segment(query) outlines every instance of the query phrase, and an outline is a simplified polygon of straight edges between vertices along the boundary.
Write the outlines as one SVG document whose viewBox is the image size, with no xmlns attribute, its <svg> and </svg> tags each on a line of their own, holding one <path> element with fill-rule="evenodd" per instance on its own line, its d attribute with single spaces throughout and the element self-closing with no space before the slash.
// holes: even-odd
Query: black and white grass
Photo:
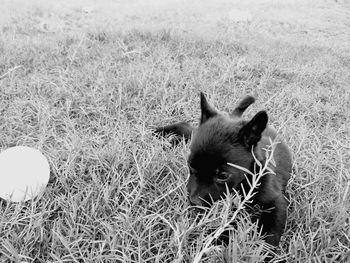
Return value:
<svg viewBox="0 0 350 263">
<path fill-rule="evenodd" d="M 194 262 L 262 262 L 269 250 L 256 225 L 244 210 L 234 215 L 230 200 L 219 200 L 200 218 L 189 205 L 186 185 L 188 177 L 187 158 L 189 146 L 182 141 L 175 149 L 166 141 L 154 137 L 151 128 L 183 120 L 197 126 L 200 115 L 198 94 L 201 89 L 213 106 L 227 112 L 232 111 L 244 95 L 253 93 L 258 102 L 248 107 L 243 118 L 250 120 L 259 110 L 267 110 L 270 125 L 278 128 L 278 133 L 293 153 L 293 172 L 286 191 L 289 198 L 288 218 L 275 260 L 290 262 L 348 262 L 350 249 L 349 143 L 350 89 L 349 54 L 346 45 L 342 48 L 325 47 L 325 42 L 309 41 L 302 45 L 290 38 L 268 39 L 258 34 L 248 39 L 202 39 L 184 36 L 170 30 L 150 31 L 87 31 L 82 34 L 66 34 L 62 31 L 46 32 L 31 29 L 36 20 L 26 23 L 24 18 L 15 24 L 3 26 L 0 37 L 0 145 L 2 150 L 11 144 L 32 146 L 40 149 L 48 157 L 52 173 L 50 182 L 42 198 L 19 204 L 2 203 L 0 217 L 0 262 Z M 236 224 L 228 246 L 215 245 L 212 241 L 234 216 Z"/>
</svg>

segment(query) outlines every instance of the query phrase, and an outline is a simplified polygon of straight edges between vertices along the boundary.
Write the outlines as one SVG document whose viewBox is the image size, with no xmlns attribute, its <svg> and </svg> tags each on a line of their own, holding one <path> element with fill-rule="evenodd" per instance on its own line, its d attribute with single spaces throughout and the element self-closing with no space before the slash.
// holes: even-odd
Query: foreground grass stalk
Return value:
<svg viewBox="0 0 350 263">
<path fill-rule="evenodd" d="M 219 238 L 224 231 L 229 229 L 234 220 L 236 219 L 238 214 L 244 209 L 248 203 L 250 203 L 253 197 L 256 193 L 255 191 L 260 185 L 260 181 L 262 177 L 269 173 L 275 173 L 269 168 L 269 164 L 273 164 L 273 156 L 274 144 L 272 144 L 271 149 L 266 149 L 266 161 L 263 165 L 259 160 L 258 161 L 252 149 L 252 154 L 254 158 L 256 163 L 260 168 L 258 173 L 254 173 L 243 167 L 231 163 L 227 163 L 231 166 L 241 170 L 250 175 L 252 179 L 251 183 L 249 183 L 250 189 L 246 194 L 243 189 L 243 194 L 244 198 L 243 201 L 239 202 L 237 208 L 234 212 L 230 219 L 226 221 L 226 223 L 209 235 L 206 240 L 200 252 L 194 257 L 193 263 L 198 263 L 202 261 L 203 256 L 211 250 L 213 242 Z M 247 177 L 248 183 L 249 181 Z M 236 191 L 236 195 L 238 194 Z"/>
</svg>

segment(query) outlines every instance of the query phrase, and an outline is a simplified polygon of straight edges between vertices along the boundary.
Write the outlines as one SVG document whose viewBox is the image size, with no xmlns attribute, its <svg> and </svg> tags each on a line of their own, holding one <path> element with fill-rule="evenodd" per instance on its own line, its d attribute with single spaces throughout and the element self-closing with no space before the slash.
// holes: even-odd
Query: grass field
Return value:
<svg viewBox="0 0 350 263">
<path fill-rule="evenodd" d="M 295 42 L 257 36 L 253 39 L 247 37 L 203 39 L 197 36 L 185 36 L 166 28 L 159 30 L 89 30 L 79 33 L 46 32 L 36 28 L 34 21 L 12 26 L 3 26 L 0 41 L 0 143 L 1 150 L 12 144 L 32 146 L 39 149 L 48 157 L 51 168 L 51 180 L 42 198 L 25 203 L 2 203 L 0 215 L 0 262 L 192 262 L 201 258 L 201 262 L 261 262 L 266 255 L 267 250 L 255 227 L 243 212 L 237 218 L 237 228 L 228 249 L 216 245 L 203 254 L 203 244 L 211 237 L 209 229 L 222 227 L 227 221 L 230 214 L 227 203 L 219 202 L 203 217 L 197 218 L 195 211 L 189 207 L 185 186 L 187 178 L 186 155 L 189 147 L 185 144 L 171 150 L 168 143 L 152 136 L 152 127 L 184 119 L 196 124 L 199 118 L 199 91 L 206 92 L 211 103 L 221 110 L 230 111 L 245 94 L 255 95 L 258 101 L 248 109 L 245 118 L 250 117 L 259 110 L 266 109 L 270 117 L 270 124 L 277 128 L 293 152 L 294 170 L 288 189 L 290 204 L 288 221 L 275 262 L 348 262 L 350 257 L 350 51 L 345 48 L 331 48 L 315 41 L 299 44 Z"/>
</svg>

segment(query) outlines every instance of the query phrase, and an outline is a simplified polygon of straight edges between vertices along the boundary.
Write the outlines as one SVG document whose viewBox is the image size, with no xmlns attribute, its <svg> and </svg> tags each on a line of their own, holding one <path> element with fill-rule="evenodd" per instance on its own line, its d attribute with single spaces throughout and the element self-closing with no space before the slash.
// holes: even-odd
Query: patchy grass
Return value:
<svg viewBox="0 0 350 263">
<path fill-rule="evenodd" d="M 183 145 L 175 149 L 169 148 L 167 143 L 152 136 L 150 128 L 184 119 L 196 123 L 199 117 L 199 91 L 205 91 L 212 103 L 220 109 L 229 111 L 245 94 L 254 94 L 258 101 L 247 110 L 246 117 L 251 116 L 260 109 L 267 109 L 271 124 L 277 128 L 292 150 L 294 157 L 294 173 L 288 189 L 291 202 L 287 225 L 276 261 L 297 262 L 348 262 L 350 255 L 350 157 L 349 152 L 350 124 L 350 59 L 345 55 L 323 48 L 262 40 L 258 43 L 222 40 L 204 40 L 182 37 L 166 30 L 157 32 L 132 31 L 123 33 L 95 32 L 72 36 L 36 32 L 30 36 L 12 33 L 10 29 L 0 38 L 0 142 L 1 150 L 12 144 L 32 146 L 40 149 L 49 159 L 52 172 L 50 182 L 42 198 L 21 204 L 2 203 L 0 218 L 0 262 L 191 262 L 200 255 L 203 245 L 211 236 L 211 230 L 222 227 L 230 217 L 229 202 L 219 202 L 203 217 L 199 218 L 188 205 L 185 186 L 187 177 L 186 156 L 189 146 Z M 236 230 L 229 248 L 215 246 L 203 255 L 203 262 L 259 262 L 266 256 L 267 250 L 255 227 L 242 212 L 238 217 Z"/>
</svg>

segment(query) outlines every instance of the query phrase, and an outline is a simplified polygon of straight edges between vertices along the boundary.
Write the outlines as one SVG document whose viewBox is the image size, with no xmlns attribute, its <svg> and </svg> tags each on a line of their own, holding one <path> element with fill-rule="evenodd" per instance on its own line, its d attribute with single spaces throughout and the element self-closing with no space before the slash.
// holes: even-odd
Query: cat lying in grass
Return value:
<svg viewBox="0 0 350 263">
<path fill-rule="evenodd" d="M 182 122 L 158 128 L 154 131 L 164 136 L 174 135 L 172 142 L 175 146 L 183 137 L 186 141 L 190 141 L 190 154 L 188 158 L 188 165 L 190 174 L 187 186 L 190 204 L 198 206 L 208 206 L 225 196 L 228 188 L 231 192 L 248 192 L 251 185 L 252 176 L 242 171 L 246 169 L 255 174 L 259 168 L 257 161 L 264 165 L 266 161 L 265 151 L 276 138 L 277 134 L 273 128 L 267 125 L 268 117 L 266 111 L 259 111 L 250 121 L 242 120 L 242 113 L 256 100 L 249 95 L 241 101 L 231 114 L 219 111 L 207 103 L 205 95 L 201 92 L 200 97 L 201 115 L 199 127 L 195 128 L 186 122 Z M 291 173 L 292 166 L 291 153 L 285 143 L 279 141 L 274 148 L 273 155 L 275 165 L 268 164 L 272 172 L 268 173 L 261 178 L 260 185 L 256 190 L 256 194 L 252 198 L 252 207 L 257 204 L 262 210 L 258 222 L 267 243 L 277 247 L 286 223 L 288 201 L 284 196 L 284 192 Z M 239 170 L 237 166 L 244 168 Z"/>
</svg>

